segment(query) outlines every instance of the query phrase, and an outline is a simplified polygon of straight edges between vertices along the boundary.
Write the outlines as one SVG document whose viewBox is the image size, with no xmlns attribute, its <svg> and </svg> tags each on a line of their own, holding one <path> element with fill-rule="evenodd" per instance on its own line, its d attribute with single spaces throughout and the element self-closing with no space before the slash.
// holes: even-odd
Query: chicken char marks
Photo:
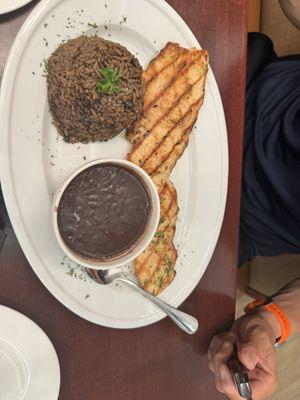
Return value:
<svg viewBox="0 0 300 400">
<path fill-rule="evenodd" d="M 135 272 L 144 289 L 156 295 L 160 294 L 173 280 L 176 273 L 175 268 L 177 253 L 173 242 L 175 233 L 178 210 L 177 192 L 169 177 L 177 161 L 183 153 L 189 141 L 189 135 L 197 119 L 199 110 L 204 100 L 205 83 L 208 66 L 208 55 L 207 51 L 196 49 L 184 49 L 177 44 L 169 42 L 151 62 L 143 74 L 147 86 L 143 102 L 143 114 L 140 120 L 127 135 L 133 146 L 128 160 L 142 167 L 152 178 L 158 190 L 161 207 L 161 214 L 158 229 L 151 243 L 146 249 L 135 261 Z"/>
</svg>

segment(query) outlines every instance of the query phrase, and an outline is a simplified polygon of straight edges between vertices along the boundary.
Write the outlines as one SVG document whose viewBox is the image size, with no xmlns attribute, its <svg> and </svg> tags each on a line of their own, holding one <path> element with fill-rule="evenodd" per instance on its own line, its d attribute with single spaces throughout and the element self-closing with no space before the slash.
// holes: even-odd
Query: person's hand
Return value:
<svg viewBox="0 0 300 400">
<path fill-rule="evenodd" d="M 277 327 L 272 326 L 265 311 L 260 311 L 254 314 L 244 316 L 236 320 L 230 332 L 226 332 L 213 338 L 208 350 L 209 366 L 210 370 L 215 374 L 215 381 L 217 390 L 224 394 L 231 400 L 241 400 L 227 364 L 233 352 L 233 343 L 237 344 L 239 359 L 249 371 L 248 373 L 252 390 L 252 396 L 253 400 L 263 400 L 275 391 L 277 384 L 277 369 L 276 350 L 274 347 L 275 340 L 277 336 Z"/>
</svg>

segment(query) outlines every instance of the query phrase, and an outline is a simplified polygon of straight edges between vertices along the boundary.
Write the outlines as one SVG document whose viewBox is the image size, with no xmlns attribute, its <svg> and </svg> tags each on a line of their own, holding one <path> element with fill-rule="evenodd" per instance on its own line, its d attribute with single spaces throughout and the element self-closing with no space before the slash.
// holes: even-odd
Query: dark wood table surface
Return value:
<svg viewBox="0 0 300 400">
<path fill-rule="evenodd" d="M 219 86 L 224 106 L 228 131 L 229 153 L 229 182 L 226 212 L 219 240 L 208 268 L 202 280 L 181 309 L 196 316 L 200 323 L 199 332 L 193 336 L 186 335 L 167 319 L 148 327 L 134 330 L 114 330 L 94 325 L 80 318 L 67 309 L 52 296 L 35 275 L 22 252 L 11 228 L 7 227 L 8 236 L 0 255 L 0 303 L 23 313 L 36 322 L 47 334 L 57 350 L 61 369 L 61 387 L 59 399 L 64 400 L 197 400 L 216 400 L 224 397 L 215 391 L 213 377 L 208 369 L 206 351 L 212 335 L 230 325 L 234 318 L 235 300 L 235 285 L 237 261 L 243 130 L 246 44 L 246 27 L 247 8 L 245 0 L 169 0 L 170 4 L 180 13 L 198 38 L 203 47 L 209 50 L 211 63 Z M 0 79 L 13 40 L 22 23 L 37 1 L 21 9 L 0 17 Z"/>
</svg>

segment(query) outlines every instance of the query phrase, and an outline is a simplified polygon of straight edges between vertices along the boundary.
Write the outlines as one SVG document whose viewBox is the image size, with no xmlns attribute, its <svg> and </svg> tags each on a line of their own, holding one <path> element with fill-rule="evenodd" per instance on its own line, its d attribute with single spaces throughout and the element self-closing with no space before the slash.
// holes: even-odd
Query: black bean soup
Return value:
<svg viewBox="0 0 300 400">
<path fill-rule="evenodd" d="M 61 198 L 58 208 L 58 227 L 65 244 L 76 254 L 85 258 L 96 260 L 103 260 L 119 255 L 132 247 L 144 233 L 147 223 L 151 207 L 149 195 L 140 178 L 131 170 L 119 165 L 111 163 L 106 163 L 92 166 L 78 174 L 67 186 Z"/>
</svg>

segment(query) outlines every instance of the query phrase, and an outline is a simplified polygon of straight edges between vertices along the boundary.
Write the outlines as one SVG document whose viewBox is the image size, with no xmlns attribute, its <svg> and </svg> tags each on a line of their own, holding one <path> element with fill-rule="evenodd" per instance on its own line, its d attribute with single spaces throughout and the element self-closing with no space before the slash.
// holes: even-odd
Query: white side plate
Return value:
<svg viewBox="0 0 300 400">
<path fill-rule="evenodd" d="M 88 279 L 81 269 L 65 258 L 56 241 L 51 222 L 51 207 L 52 195 L 67 175 L 87 161 L 103 157 L 125 157 L 130 148 L 130 143 L 121 135 L 105 143 L 71 145 L 64 143 L 52 124 L 47 101 L 46 82 L 43 72 L 43 59 L 48 57 L 61 41 L 84 33 L 95 34 L 119 42 L 136 54 L 144 67 L 168 41 L 178 42 L 185 47 L 200 47 L 198 42 L 188 27 L 175 11 L 163 0 L 88 0 L 43 0 L 34 10 L 23 26 L 16 39 L 10 54 L 3 78 L 0 105 L 0 132 L 1 180 L 8 211 L 20 244 L 33 269 L 50 292 L 72 311 L 94 323 L 117 328 L 132 328 L 146 325 L 162 319 L 164 315 L 142 297 L 119 287 L 101 287 Z M 217 241 L 222 223 L 227 191 L 228 162 L 227 157 L 227 136 L 223 110 L 218 89 L 211 68 L 208 74 L 205 100 L 195 127 L 191 135 L 189 146 L 175 167 L 172 177 L 178 192 L 180 211 L 177 227 L 176 243 L 179 253 L 176 278 L 160 297 L 174 306 L 179 306 L 193 290 L 205 271 Z"/>
<path fill-rule="evenodd" d="M 57 400 L 60 386 L 60 371 L 58 359 L 54 348 L 50 341 L 43 331 L 34 323 L 28 318 L 16 311 L 0 305 L 0 396 L 1 400 Z"/>
<path fill-rule="evenodd" d="M 0 3 L 0 15 L 3 14 L 11 12 L 20 8 L 31 2 L 33 0 L 1 0 Z"/>
</svg>

